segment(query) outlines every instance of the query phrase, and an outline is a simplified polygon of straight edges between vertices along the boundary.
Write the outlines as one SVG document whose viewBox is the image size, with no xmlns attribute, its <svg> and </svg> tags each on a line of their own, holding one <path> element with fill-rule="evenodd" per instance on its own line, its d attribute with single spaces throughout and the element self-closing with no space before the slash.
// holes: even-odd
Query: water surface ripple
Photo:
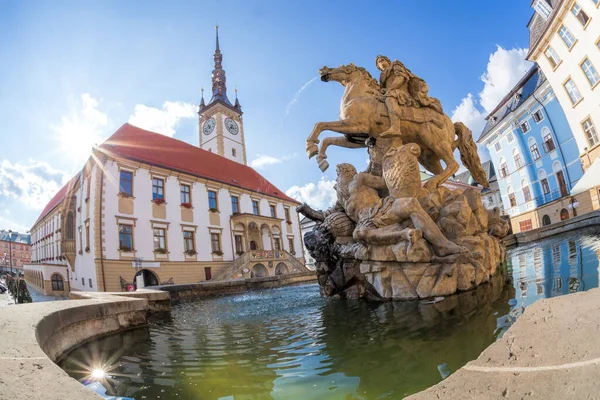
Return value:
<svg viewBox="0 0 600 400">
<path fill-rule="evenodd" d="M 557 237 L 509 251 L 505 275 L 474 291 L 450 297 L 439 303 L 401 302 L 378 304 L 320 298 L 317 285 L 298 286 L 209 299 L 175 306 L 170 314 L 151 317 L 148 327 L 109 337 L 87 344 L 75 350 L 60 365 L 75 378 L 82 379 L 91 369 L 103 366 L 109 370 L 110 378 L 102 383 L 110 395 L 149 399 L 398 399 L 433 385 L 476 357 L 514 322 L 527 306 L 538 299 L 598 287 L 598 266 L 599 234 L 592 230 Z"/>
</svg>

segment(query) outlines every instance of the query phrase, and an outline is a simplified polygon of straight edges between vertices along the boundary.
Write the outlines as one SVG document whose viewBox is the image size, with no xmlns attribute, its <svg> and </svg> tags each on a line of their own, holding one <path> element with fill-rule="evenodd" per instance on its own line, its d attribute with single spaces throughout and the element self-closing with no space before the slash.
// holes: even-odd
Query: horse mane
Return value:
<svg viewBox="0 0 600 400">
<path fill-rule="evenodd" d="M 378 94 L 380 90 L 379 82 L 375 79 L 372 76 L 364 67 L 360 67 L 355 65 L 351 63 L 352 64 L 346 65 L 343 67 L 347 69 L 359 71 L 361 75 L 364 79 L 367 84 L 368 87 Z"/>
</svg>

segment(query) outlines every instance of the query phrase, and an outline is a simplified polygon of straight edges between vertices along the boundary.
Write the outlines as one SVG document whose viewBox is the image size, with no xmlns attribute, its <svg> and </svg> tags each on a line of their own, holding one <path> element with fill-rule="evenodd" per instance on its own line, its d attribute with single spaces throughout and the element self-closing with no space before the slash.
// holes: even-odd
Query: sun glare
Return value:
<svg viewBox="0 0 600 400">
<path fill-rule="evenodd" d="M 99 368 L 96 368 L 91 372 L 90 377 L 95 380 L 101 380 L 105 378 L 106 376 L 106 374 L 104 370 Z"/>
</svg>

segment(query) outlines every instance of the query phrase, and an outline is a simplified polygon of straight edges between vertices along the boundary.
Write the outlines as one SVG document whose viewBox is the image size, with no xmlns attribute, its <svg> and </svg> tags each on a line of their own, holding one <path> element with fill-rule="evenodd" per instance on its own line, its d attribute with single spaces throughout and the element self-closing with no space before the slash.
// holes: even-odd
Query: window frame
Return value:
<svg viewBox="0 0 600 400">
<path fill-rule="evenodd" d="M 252 199 L 252 206 L 253 214 L 256 215 L 260 215 L 260 202 L 261 201 Z"/>
<path fill-rule="evenodd" d="M 586 29 L 589 24 L 591 20 L 591 18 L 583 9 L 578 3 L 579 2 L 574 2 L 570 10 L 571 13 L 575 18 L 582 26 L 584 30 Z M 585 21 L 579 18 L 580 15 L 583 15 L 583 19 L 587 18 Z M 577 9 L 577 11 L 574 10 Z"/>
<path fill-rule="evenodd" d="M 217 232 L 210 232 L 211 252 L 213 254 L 217 254 L 221 255 L 222 254 L 221 241 L 221 234 Z M 217 249 L 215 249 L 215 248 L 215 243 L 217 247 Z"/>
<path fill-rule="evenodd" d="M 212 211 L 217 211 L 219 210 L 218 203 L 218 194 L 216 190 L 209 189 L 208 191 L 207 189 L 207 195 L 209 210 Z M 212 195 L 210 194 L 214 194 L 214 198 L 210 196 Z M 214 202 L 214 205 L 210 204 Z"/>
<path fill-rule="evenodd" d="M 513 159 L 515 163 L 516 170 L 518 170 L 524 167 L 523 158 L 522 158 L 520 153 L 519 152 L 515 152 L 517 153 L 513 154 Z"/>
<path fill-rule="evenodd" d="M 153 201 L 158 199 L 163 200 L 165 200 L 165 179 L 160 177 L 153 177 L 151 178 L 152 182 L 152 199 Z"/>
<path fill-rule="evenodd" d="M 232 214 L 239 214 L 240 212 L 240 201 L 239 196 L 233 195 L 231 195 L 231 202 L 232 210 Z M 235 198 L 235 202 L 234 200 Z"/>
<path fill-rule="evenodd" d="M 234 234 L 234 246 L 236 253 L 236 254 L 240 254 L 244 253 L 244 249 L 243 236 L 238 234 Z"/>
<path fill-rule="evenodd" d="M 270 203 L 269 206 L 270 214 L 272 218 L 277 218 L 276 205 Z"/>
<path fill-rule="evenodd" d="M 565 24 L 562 24 L 557 33 L 569 50 L 569 51 L 574 47 L 577 42 L 577 40 L 570 30 L 567 28 Z M 571 45 L 568 44 L 566 38 L 565 40 L 565 36 L 569 36 L 572 41 Z M 564 36 L 560 33 L 563 32 L 563 28 L 564 30 Z"/>
<path fill-rule="evenodd" d="M 591 117 L 591 115 L 589 115 L 580 123 L 585 137 L 588 144 L 590 148 L 594 147 L 600 143 L 600 138 L 598 137 L 598 133 L 595 127 L 595 125 Z M 590 125 L 591 125 L 589 129 L 593 130 L 593 134 L 595 138 L 595 142 L 590 141 L 590 136 L 588 132 L 588 129 L 586 129 L 585 125 L 589 120 Z"/>
<path fill-rule="evenodd" d="M 287 223 L 291 224 L 292 223 L 291 219 L 290 208 L 288 207 L 284 207 L 284 214 L 286 222 Z"/>
<path fill-rule="evenodd" d="M 499 140 L 494 143 L 494 148 L 496 152 L 500 152 L 502 149 L 501 145 Z"/>
<path fill-rule="evenodd" d="M 195 246 L 195 233 L 194 231 L 184 230 L 182 233 L 184 249 L 184 252 L 194 252 L 196 251 Z M 189 243 L 191 243 L 191 248 L 187 248 Z"/>
<path fill-rule="evenodd" d="M 119 223 L 118 226 L 118 230 L 119 250 L 127 252 L 135 250 L 134 249 L 133 234 L 133 230 L 134 226 L 129 224 L 125 224 Z M 123 246 L 122 234 L 126 239 L 128 236 L 131 243 L 131 247 Z M 122 228 L 128 228 L 130 232 L 124 232 L 123 233 Z M 128 250 L 125 249 L 130 249 Z"/>
<path fill-rule="evenodd" d="M 511 129 L 507 134 L 506 137 L 507 137 L 507 141 L 509 144 L 514 142 L 515 140 L 514 134 L 513 133 Z"/>
<path fill-rule="evenodd" d="M 54 273 L 51 277 L 51 286 L 53 291 L 64 291 L 64 278 L 58 273 Z M 59 278 L 60 279 L 55 279 L 55 277 Z M 55 289 L 55 285 L 56 283 L 56 287 Z"/>
<path fill-rule="evenodd" d="M 524 121 L 519 125 L 523 133 L 524 134 L 525 134 L 531 130 L 530 124 L 529 123 L 527 119 L 526 121 Z M 524 129 L 524 128 L 526 125 L 527 129 Z"/>
<path fill-rule="evenodd" d="M 562 59 L 551 45 L 547 45 L 546 50 L 545 49 L 544 54 L 546 58 L 550 63 L 553 70 L 556 70 L 562 63 Z"/>
<path fill-rule="evenodd" d="M 516 196 L 514 192 L 509 192 L 508 194 L 509 204 L 511 208 L 516 207 L 517 205 Z"/>
<path fill-rule="evenodd" d="M 581 69 L 592 89 L 596 87 L 600 82 L 600 75 L 593 64 L 592 63 L 588 56 L 586 56 L 579 65 Z M 588 65 L 588 70 L 593 72 L 595 75 L 595 82 L 592 82 L 588 73 L 584 67 L 584 63 L 585 65 L 587 61 Z"/>
<path fill-rule="evenodd" d="M 532 118 L 536 124 L 538 124 L 543 121 L 544 121 L 545 117 L 541 107 L 539 108 L 534 112 L 532 112 Z M 538 118 L 540 119 L 537 119 Z"/>
<path fill-rule="evenodd" d="M 577 86 L 575 82 L 571 76 L 569 76 L 563 83 L 563 87 L 565 90 L 569 98 L 572 103 L 573 108 L 583 100 L 583 97 Z M 573 98 L 567 86 L 570 82 L 572 85 L 572 89 L 574 88 L 579 98 L 576 100 Z"/>
<path fill-rule="evenodd" d="M 290 250 L 289 250 L 291 254 L 295 254 L 294 239 L 294 237 L 288 237 L 288 245 Z"/>
<path fill-rule="evenodd" d="M 181 183 L 180 186 L 180 200 L 181 204 L 187 204 L 191 205 L 192 203 L 191 185 L 183 183 Z M 187 187 L 187 192 L 183 189 Z M 184 201 L 185 200 L 187 196 L 187 201 Z"/>
<path fill-rule="evenodd" d="M 549 133 L 543 137 L 543 146 L 546 153 L 549 153 L 555 150 L 556 150 L 556 144 L 554 143 L 554 139 L 551 134 L 552 133 Z M 549 149 L 549 147 L 547 145 L 548 142 L 552 143 L 552 149 Z M 548 138 L 551 140 L 546 140 Z"/>
<path fill-rule="evenodd" d="M 133 171 L 128 170 L 124 169 L 120 169 L 119 172 L 119 193 L 120 195 L 124 195 L 128 197 L 133 197 L 133 178 L 134 174 Z M 123 182 L 123 175 L 129 174 L 130 178 L 131 179 L 126 179 L 125 181 L 129 183 L 129 192 L 125 191 L 127 190 L 122 190 L 124 189 Z"/>
<path fill-rule="evenodd" d="M 539 160 L 541 158 L 541 154 L 538 147 L 537 143 L 534 143 L 530 145 L 529 149 L 532 156 L 532 159 L 535 161 Z M 537 154 L 537 158 L 536 156 Z"/>
<path fill-rule="evenodd" d="M 153 227 L 153 252 L 167 252 L 167 229 L 162 227 Z M 158 243 L 159 247 L 157 247 L 157 237 L 158 239 Z"/>
</svg>

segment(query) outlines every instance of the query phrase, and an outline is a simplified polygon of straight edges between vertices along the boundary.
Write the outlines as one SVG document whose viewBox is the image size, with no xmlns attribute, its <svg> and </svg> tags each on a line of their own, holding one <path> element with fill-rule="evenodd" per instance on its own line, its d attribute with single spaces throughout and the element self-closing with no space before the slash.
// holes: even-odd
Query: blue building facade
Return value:
<svg viewBox="0 0 600 400">
<path fill-rule="evenodd" d="M 498 181 L 504 208 L 511 217 L 513 232 L 520 232 L 551 224 L 577 215 L 578 201 L 570 196 L 570 191 L 583 174 L 578 148 L 563 110 L 557 100 L 554 91 L 535 65 L 492 112 L 487 118 L 487 123 L 478 141 L 487 147 L 497 173 Z"/>
</svg>

